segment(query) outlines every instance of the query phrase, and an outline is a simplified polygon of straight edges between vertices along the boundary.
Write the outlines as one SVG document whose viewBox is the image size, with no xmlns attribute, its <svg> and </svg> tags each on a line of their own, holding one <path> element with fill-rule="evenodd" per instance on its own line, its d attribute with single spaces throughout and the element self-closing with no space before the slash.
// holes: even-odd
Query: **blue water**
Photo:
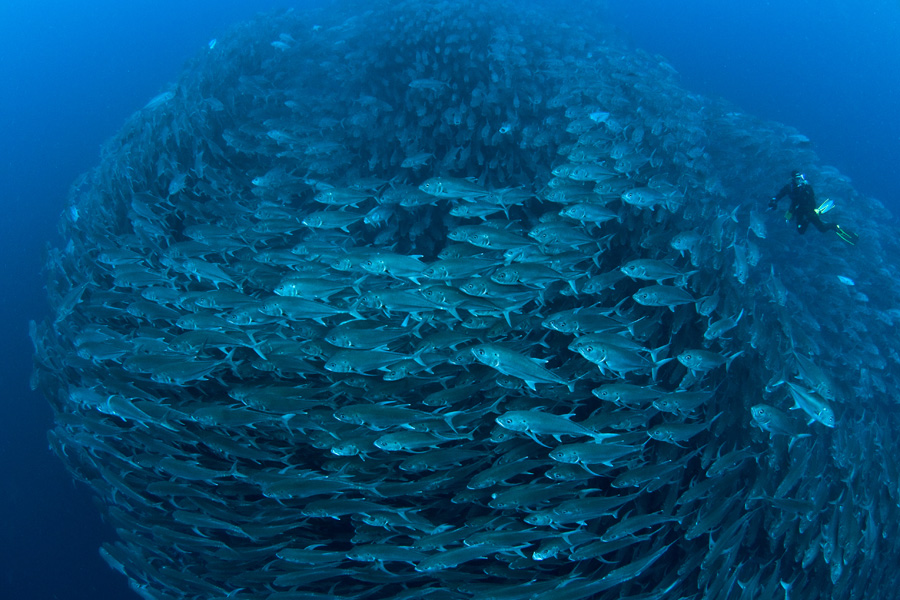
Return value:
<svg viewBox="0 0 900 600">
<path fill-rule="evenodd" d="M 27 388 L 31 362 L 26 321 L 40 318 L 46 311 L 40 271 L 42 247 L 52 236 L 70 182 L 97 163 L 100 145 L 135 111 L 176 77 L 186 59 L 229 26 L 259 11 L 292 5 L 268 0 L 119 2 L 93 1 L 6 0 L 0 3 L 0 195 L 3 210 L 0 222 L 0 320 L 2 400 L 0 404 L 0 506 L 0 597 L 62 600 L 133 597 L 121 577 L 108 568 L 96 552 L 100 542 L 111 537 L 83 487 L 74 486 L 58 460 L 49 453 L 44 436 L 52 418 L 46 402 Z M 698 93 L 726 98 L 740 110 L 793 125 L 812 140 L 821 158 L 851 177 L 858 189 L 900 212 L 897 158 L 900 154 L 900 86 L 900 3 L 883 0 L 860 3 L 847 0 L 756 2 L 748 9 L 713 0 L 610 0 L 608 11 L 614 23 L 635 45 L 664 56 L 681 73 L 684 86 Z"/>
<path fill-rule="evenodd" d="M 894 0 L 855 2 L 848 0 L 791 0 L 739 3 L 696 0 L 669 3 L 662 0 L 609 1 L 609 14 L 636 46 L 664 56 L 681 74 L 684 87 L 694 92 L 728 99 L 744 112 L 789 124 L 810 138 L 821 159 L 851 177 L 856 188 L 900 212 L 900 138 L 900 36 L 900 4 Z"/>
</svg>

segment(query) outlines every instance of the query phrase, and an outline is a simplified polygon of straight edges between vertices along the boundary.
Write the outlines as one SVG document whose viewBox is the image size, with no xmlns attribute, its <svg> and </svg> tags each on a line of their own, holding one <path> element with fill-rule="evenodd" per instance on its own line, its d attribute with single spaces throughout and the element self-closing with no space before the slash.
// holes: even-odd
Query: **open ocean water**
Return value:
<svg viewBox="0 0 900 600">
<path fill-rule="evenodd" d="M 47 446 L 46 431 L 52 425 L 48 402 L 28 387 L 32 358 L 26 323 L 49 314 L 41 269 L 45 243 L 58 242 L 56 227 L 71 182 L 98 163 L 100 146 L 118 131 L 126 119 L 176 79 L 186 61 L 231 26 L 262 12 L 299 4 L 261 0 L 228 1 L 86 2 L 6 0 L 0 4 L 0 172 L 2 212 L 0 238 L 2 357 L 0 376 L 4 391 L 0 411 L 0 597 L 39 600 L 122 599 L 136 597 L 121 576 L 106 565 L 97 551 L 102 542 L 113 540 L 113 531 L 104 525 L 85 485 L 76 484 Z M 726 99 L 742 112 L 791 125 L 809 138 L 820 159 L 850 177 L 858 192 L 876 198 L 896 214 L 900 209 L 900 118 L 897 111 L 900 101 L 900 3 L 893 1 L 850 2 L 842 0 L 757 2 L 748 7 L 713 1 L 609 0 L 604 10 L 611 24 L 636 46 L 663 57 L 678 70 L 682 87 L 699 94 Z M 786 165 L 770 181 L 774 195 L 793 165 Z"/>
</svg>

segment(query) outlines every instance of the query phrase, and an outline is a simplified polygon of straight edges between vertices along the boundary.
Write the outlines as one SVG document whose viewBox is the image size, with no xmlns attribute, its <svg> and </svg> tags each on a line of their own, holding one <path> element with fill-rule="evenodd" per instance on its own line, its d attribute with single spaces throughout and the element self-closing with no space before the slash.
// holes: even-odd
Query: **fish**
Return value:
<svg viewBox="0 0 900 600">
<path fill-rule="evenodd" d="M 738 351 L 726 356 L 721 354 L 700 349 L 688 349 L 677 355 L 676 360 L 693 372 L 706 372 L 724 365 L 727 371 L 733 360 L 742 355 L 744 351 Z"/>
<path fill-rule="evenodd" d="M 700 433 L 709 429 L 712 425 L 723 413 L 719 413 L 706 422 L 695 423 L 675 422 L 669 422 L 660 424 L 650 428 L 646 433 L 652 438 L 659 441 L 676 444 L 680 442 L 688 440 Z"/>
<path fill-rule="evenodd" d="M 614 220 L 620 221 L 621 219 L 618 213 L 606 207 L 584 203 L 578 203 L 567 206 L 559 212 L 560 216 L 567 217 L 585 223 L 589 223 L 595 225 L 599 225 Z"/>
<path fill-rule="evenodd" d="M 674 312 L 675 307 L 680 305 L 693 303 L 697 301 L 690 293 L 678 287 L 666 285 L 654 285 L 645 287 L 634 293 L 632 297 L 636 302 L 644 306 L 662 307 L 666 307 Z"/>
<path fill-rule="evenodd" d="M 568 444 L 559 446 L 550 452 L 549 457 L 556 461 L 567 464 L 578 464 L 590 471 L 590 465 L 600 464 L 610 467 L 615 467 L 615 460 L 632 453 L 639 451 L 640 447 L 608 441 L 604 443 L 591 442 Z"/>
<path fill-rule="evenodd" d="M 373 196 L 365 191 L 351 188 L 332 188 L 318 193 L 312 198 L 316 202 L 333 206 L 345 207 L 348 206 L 356 207 L 364 201 Z"/>
<path fill-rule="evenodd" d="M 314 300 L 292 296 L 272 296 L 263 302 L 257 309 L 261 314 L 273 317 L 280 317 L 291 321 L 312 320 L 322 323 L 325 318 L 342 314 L 355 316 L 359 314 L 352 308 L 342 308 Z"/>
<path fill-rule="evenodd" d="M 365 215 L 348 211 L 331 210 L 329 211 L 319 211 L 308 214 L 302 218 L 301 223 L 306 226 L 315 229 L 329 230 L 332 229 L 339 229 L 349 233 L 348 227 L 364 219 Z"/>
<path fill-rule="evenodd" d="M 528 238 L 514 233 L 485 226 L 471 225 L 473 226 L 459 226 L 449 232 L 448 236 L 450 240 L 465 242 L 486 250 L 504 250 L 527 247 L 534 244 Z"/>
<path fill-rule="evenodd" d="M 429 556 L 415 564 L 415 570 L 422 573 L 429 573 L 441 571 L 451 568 L 470 561 L 480 559 L 496 551 L 497 547 L 491 544 L 476 544 L 469 546 L 465 546 L 454 548 Z"/>
<path fill-rule="evenodd" d="M 408 357 L 405 354 L 386 350 L 369 350 L 343 349 L 331 354 L 324 366 L 325 370 L 341 373 L 359 373 L 364 374 L 376 370 L 381 370 Z"/>
<path fill-rule="evenodd" d="M 373 431 L 381 431 L 393 427 L 402 427 L 411 428 L 416 423 L 434 419 L 434 414 L 401 406 L 373 404 L 355 404 L 341 407 L 333 412 L 333 417 L 341 422 L 365 427 Z"/>
<path fill-rule="evenodd" d="M 663 194 L 653 189 L 645 187 L 639 187 L 623 192 L 621 196 L 622 201 L 639 209 L 648 209 L 652 210 L 661 205 L 666 204 L 667 200 Z"/>
<path fill-rule="evenodd" d="M 235 288 L 239 287 L 234 279 L 220 267 L 214 264 L 197 259 L 187 259 L 181 264 L 186 273 L 194 277 L 199 281 L 207 281 L 213 284 L 217 290 L 221 284 L 227 284 Z"/>
<path fill-rule="evenodd" d="M 822 396 L 825 400 L 834 401 L 837 396 L 834 383 L 831 377 L 823 368 L 817 365 L 810 359 L 797 351 L 794 355 L 797 365 L 798 373 L 805 383 L 812 388 L 812 390 Z"/>
<path fill-rule="evenodd" d="M 626 383 L 612 383 L 610 384 L 605 384 L 593 389 L 592 392 L 597 398 L 623 406 L 640 406 L 648 402 L 654 402 L 666 394 L 662 391 L 651 386 L 630 384 Z"/>
<path fill-rule="evenodd" d="M 402 451 L 411 452 L 435 447 L 453 440 L 442 436 L 438 436 L 428 432 L 408 431 L 387 433 L 379 437 L 374 441 L 374 445 L 378 448 L 385 451 L 392 452 Z"/>
<path fill-rule="evenodd" d="M 304 297 L 315 300 L 327 300 L 336 293 L 345 290 L 352 286 L 351 282 L 344 282 L 312 277 L 292 276 L 288 276 L 281 280 L 273 290 L 275 294 L 281 296 L 300 297 Z"/>
<path fill-rule="evenodd" d="M 559 441 L 560 436 L 590 437 L 599 442 L 614 435 L 601 433 L 590 430 L 564 416 L 540 411 L 509 411 L 496 418 L 497 425 L 509 430 L 523 433 L 541 445 L 545 445 L 538 440 L 537 435 L 550 436 Z"/>
<path fill-rule="evenodd" d="M 601 541 L 610 542 L 618 540 L 624 537 L 631 536 L 637 532 L 647 528 L 654 527 L 668 523 L 681 521 L 676 517 L 662 513 L 651 513 L 626 518 L 611 526 L 600 536 Z"/>
<path fill-rule="evenodd" d="M 408 278 L 414 283 L 418 283 L 418 278 L 421 277 L 426 267 L 417 257 L 381 252 L 372 255 L 361 261 L 360 265 L 363 270 L 369 273 L 376 274 L 381 274 L 396 278 Z"/>
<path fill-rule="evenodd" d="M 416 169 L 424 166 L 435 156 L 431 153 L 423 152 L 419 152 L 406 156 L 401 164 L 401 168 L 411 168 Z"/>
<path fill-rule="evenodd" d="M 719 338 L 725 333 L 737 326 L 744 314 L 743 308 L 737 316 L 726 317 L 710 323 L 703 335 L 704 339 L 709 340 L 713 340 Z"/>
<path fill-rule="evenodd" d="M 812 422 L 818 422 L 830 428 L 834 428 L 837 425 L 836 416 L 832 407 L 828 404 L 827 400 L 815 393 L 795 383 L 788 381 L 787 383 L 790 394 L 795 404 L 794 408 L 800 409 L 808 415 Z"/>
<path fill-rule="evenodd" d="M 536 383 L 570 386 L 571 382 L 563 378 L 542 366 L 541 361 L 520 354 L 512 350 L 496 344 L 479 344 L 471 348 L 471 352 L 477 361 L 500 372 L 523 380 L 530 389 L 536 389 Z"/>
<path fill-rule="evenodd" d="M 496 263 L 488 259 L 481 259 L 474 257 L 467 257 L 465 258 L 446 258 L 435 261 L 431 263 L 423 270 L 422 275 L 430 279 L 445 281 L 457 279 L 464 279 L 476 276 L 492 270 L 496 268 Z"/>
<path fill-rule="evenodd" d="M 526 263 L 519 263 L 498 268 L 491 275 L 491 280 L 502 285 L 523 285 L 542 289 L 552 283 L 565 280 L 574 288 L 574 283 L 565 275 L 545 265 Z"/>
<path fill-rule="evenodd" d="M 446 199 L 459 199 L 470 200 L 480 198 L 489 195 L 490 191 L 478 184 L 468 180 L 456 178 L 444 177 L 434 177 L 426 180 L 419 186 L 419 190 L 435 197 Z"/>
<path fill-rule="evenodd" d="M 650 370 L 654 380 L 659 368 L 671 360 L 670 358 L 658 359 L 657 355 L 667 349 L 663 347 L 652 352 L 650 358 L 645 357 L 638 350 L 611 343 L 606 339 L 595 337 L 602 334 L 594 334 L 576 339 L 569 347 L 589 361 L 597 365 L 603 373 L 608 372 L 623 375 L 632 372 Z"/>
<path fill-rule="evenodd" d="M 701 234 L 695 231 L 685 231 L 677 234 L 670 239 L 670 245 L 673 249 L 678 250 L 682 257 L 687 253 L 691 255 L 692 265 L 697 266 L 699 262 L 697 255 L 703 238 Z"/>
<path fill-rule="evenodd" d="M 711 399 L 713 395 L 712 392 L 704 391 L 699 392 L 683 391 L 676 391 L 667 393 L 661 394 L 653 400 L 652 405 L 657 409 L 664 412 L 686 416 Z"/>
<path fill-rule="evenodd" d="M 590 495 L 569 500 L 560 503 L 556 506 L 531 513 L 525 517 L 525 522 L 533 525 L 548 526 L 556 528 L 572 523 L 585 524 L 589 521 L 611 514 L 616 514 L 618 508 L 636 498 L 637 494 L 623 495 L 610 494 L 606 495 Z"/>
<path fill-rule="evenodd" d="M 733 268 L 734 276 L 741 284 L 745 284 L 749 277 L 749 265 L 747 255 L 747 250 L 745 246 L 740 244 L 733 244 L 734 258 Z"/>
<path fill-rule="evenodd" d="M 578 308 L 554 313 L 546 316 L 542 323 L 544 327 L 563 333 L 571 334 L 582 333 L 599 333 L 625 329 L 627 324 L 603 311 L 587 307 Z"/>
<path fill-rule="evenodd" d="M 632 579 L 638 576 L 651 566 L 670 548 L 672 544 L 661 547 L 637 561 L 610 571 L 593 584 L 587 585 L 592 593 L 605 590 Z"/>
<path fill-rule="evenodd" d="M 791 442 L 802 438 L 812 436 L 808 433 L 804 433 L 797 422 L 786 413 L 772 406 L 764 404 L 758 404 L 751 407 L 751 415 L 755 423 L 763 430 L 773 435 L 779 434 L 788 436 L 792 438 Z"/>
<path fill-rule="evenodd" d="M 680 270 L 663 261 L 648 259 L 638 259 L 627 262 L 619 268 L 624 274 L 633 279 L 647 280 L 656 281 L 658 284 L 667 279 L 677 279 L 680 283 L 676 283 L 676 287 L 683 287 L 686 283 L 686 274 Z"/>
<path fill-rule="evenodd" d="M 336 326 L 324 334 L 323 339 L 334 346 L 341 348 L 363 350 L 384 349 L 390 344 L 410 334 L 404 328 L 387 328 L 376 322 L 350 320 Z"/>
</svg>

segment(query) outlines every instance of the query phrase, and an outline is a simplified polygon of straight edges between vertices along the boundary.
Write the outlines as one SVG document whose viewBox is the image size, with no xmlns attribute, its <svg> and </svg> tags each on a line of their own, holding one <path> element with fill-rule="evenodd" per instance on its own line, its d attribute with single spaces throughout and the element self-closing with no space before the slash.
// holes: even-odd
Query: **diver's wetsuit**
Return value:
<svg viewBox="0 0 900 600">
<path fill-rule="evenodd" d="M 811 185 L 807 183 L 799 185 L 793 180 L 784 186 L 773 199 L 770 205 L 776 204 L 785 194 L 790 196 L 791 204 L 789 210 L 796 222 L 798 232 L 803 235 L 811 222 L 820 232 L 839 231 L 836 224 L 823 222 L 815 211 L 816 207 L 815 194 Z"/>
</svg>

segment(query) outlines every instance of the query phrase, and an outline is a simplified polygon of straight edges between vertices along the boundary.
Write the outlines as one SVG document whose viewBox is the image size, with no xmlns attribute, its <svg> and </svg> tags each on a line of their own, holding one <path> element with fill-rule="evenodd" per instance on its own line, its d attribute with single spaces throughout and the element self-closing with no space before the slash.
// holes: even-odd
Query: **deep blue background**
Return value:
<svg viewBox="0 0 900 600">
<path fill-rule="evenodd" d="M 45 432 L 51 421 L 46 402 L 27 389 L 30 361 L 27 320 L 40 318 L 46 311 L 40 271 L 42 247 L 55 236 L 55 225 L 70 182 L 97 162 L 100 145 L 134 112 L 177 76 L 184 62 L 230 25 L 256 13 L 298 3 L 255 0 L 132 1 L 0 0 L 0 283 L 0 383 L 4 392 L 0 404 L 0 597 L 39 600 L 111 599 L 131 597 L 121 577 L 104 565 L 96 549 L 109 536 L 83 487 L 76 487 L 47 448 Z M 790 124 L 811 138 L 822 159 L 852 177 L 858 189 L 900 210 L 897 160 L 900 155 L 900 35 L 900 5 L 895 1 L 788 0 L 750 3 L 750 8 L 716 0 L 609 0 L 610 18 L 636 45 L 664 56 L 680 71 L 685 87 L 699 93 L 727 98 L 744 111 Z"/>
<path fill-rule="evenodd" d="M 791 125 L 810 138 L 823 163 L 833 165 L 852 179 L 858 191 L 877 198 L 898 213 L 900 206 L 900 4 L 897 0 L 782 0 L 743 2 L 725 2 L 717 0 L 687 0 L 676 2 L 661 0 L 609 0 L 610 17 L 637 47 L 662 55 L 680 72 L 684 87 L 697 93 L 728 99 L 745 112 Z"/>
</svg>

